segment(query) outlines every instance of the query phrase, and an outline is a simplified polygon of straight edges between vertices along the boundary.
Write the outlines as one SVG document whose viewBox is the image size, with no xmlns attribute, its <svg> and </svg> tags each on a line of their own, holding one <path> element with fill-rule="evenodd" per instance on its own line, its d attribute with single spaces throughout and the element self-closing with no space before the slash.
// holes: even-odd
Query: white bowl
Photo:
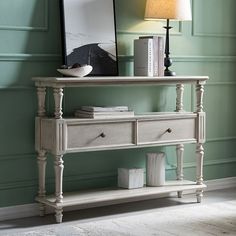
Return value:
<svg viewBox="0 0 236 236">
<path fill-rule="evenodd" d="M 78 68 L 62 69 L 57 69 L 57 71 L 64 75 L 68 76 L 79 77 L 83 77 L 87 75 L 92 71 L 93 67 L 90 65 L 84 65 L 86 66 L 76 67 Z"/>
</svg>

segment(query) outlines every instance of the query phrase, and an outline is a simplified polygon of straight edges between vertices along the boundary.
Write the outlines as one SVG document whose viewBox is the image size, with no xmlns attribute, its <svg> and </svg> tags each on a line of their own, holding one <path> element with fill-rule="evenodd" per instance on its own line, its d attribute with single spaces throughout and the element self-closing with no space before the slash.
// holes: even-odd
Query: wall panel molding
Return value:
<svg viewBox="0 0 236 236">
<path fill-rule="evenodd" d="M 35 156 L 35 161 L 36 159 L 37 152 L 36 154 L 36 152 L 34 153 L 27 153 L 21 154 L 23 153 L 17 154 L 5 154 L 7 155 L 1 154 L 0 157 L 0 162 L 5 161 L 19 160 L 20 158 L 20 160 L 27 159 L 32 159 L 33 156 Z"/>
<path fill-rule="evenodd" d="M 202 16 L 203 12 L 199 13 L 196 12 L 196 8 L 197 4 L 201 4 L 202 3 L 198 0 L 192 0 L 192 34 L 193 36 L 206 37 L 225 37 L 234 38 L 236 37 L 236 33 L 226 32 L 228 33 L 223 33 L 221 32 L 222 30 L 220 26 L 219 28 L 219 32 L 210 32 L 211 29 L 210 29 L 206 32 L 195 29 L 197 28 L 201 28 L 196 24 L 199 24 L 199 22 L 202 22 L 196 17 L 199 16 L 203 17 Z M 217 24 L 216 19 L 212 20 Z M 216 0 L 214 0 L 216 5 L 218 5 L 217 4 Z M 214 19 L 210 17 L 209 17 L 208 19 Z M 207 0 L 204 0 L 204 2 L 207 2 Z M 221 0 L 220 0 L 221 2 L 223 1 Z M 226 16 L 225 19 L 227 18 Z M 231 0 L 233 1 L 235 0 Z M 213 12 L 212 14 L 214 14 Z"/>
<path fill-rule="evenodd" d="M 23 26 L 13 25 L 0 25 L 0 30 L 18 31 L 48 31 L 49 22 L 49 8 L 48 4 L 49 4 L 48 0 L 44 0 L 44 8 L 42 9 L 37 9 L 41 12 L 44 12 L 44 21 L 42 25 L 40 26 L 27 26 L 21 25 Z"/>
<path fill-rule="evenodd" d="M 225 164 L 236 163 L 236 157 L 232 157 L 230 158 L 221 158 L 213 160 L 204 160 L 204 166 L 220 165 Z M 188 168 L 193 166 L 193 163 L 185 163 L 185 168 Z"/>
<path fill-rule="evenodd" d="M 31 61 L 35 62 L 42 61 L 60 61 L 62 57 L 60 54 L 49 54 L 51 53 L 43 54 L 30 54 L 18 53 L 10 54 L 4 53 L 0 53 L 0 61 Z"/>
<path fill-rule="evenodd" d="M 165 31 L 161 31 L 157 29 L 156 31 L 149 31 L 135 30 L 131 30 L 117 29 L 116 33 L 119 34 L 136 35 L 140 35 L 138 36 L 143 35 L 164 35 L 165 37 Z M 178 22 L 178 27 L 177 31 L 172 30 L 170 31 L 170 35 L 181 36 L 183 33 L 183 27 L 182 22 Z"/>
<path fill-rule="evenodd" d="M 0 191 L 13 189 L 17 189 L 32 188 L 30 187 L 36 188 L 34 187 L 38 185 L 38 183 L 36 179 L 34 180 L 30 180 L 16 181 L 10 182 L 0 183 Z"/>
<path fill-rule="evenodd" d="M 197 56 L 183 55 L 177 56 L 175 55 L 170 57 L 176 62 L 212 62 L 216 63 L 217 62 L 236 62 L 236 56 Z M 118 55 L 118 59 L 122 62 L 133 62 L 134 58 L 134 56 L 132 55 Z"/>
<path fill-rule="evenodd" d="M 180 56 L 172 56 L 172 59 L 177 62 L 210 62 L 236 62 L 236 56 L 207 56 L 209 55 L 203 56 L 194 56 L 182 55 Z"/>
<path fill-rule="evenodd" d="M 0 86 L 0 92 L 3 91 L 15 91 L 19 90 L 17 91 L 22 91 L 26 90 L 27 91 L 31 91 L 35 93 L 35 87 L 25 86 L 8 86 L 10 87 L 4 86 Z M 0 158 L 1 160 L 1 155 Z"/>
<path fill-rule="evenodd" d="M 229 82 L 208 82 L 204 85 L 207 86 L 235 86 L 236 84 L 236 82 L 232 82 L 228 81 Z"/>
<path fill-rule="evenodd" d="M 216 142 L 220 142 L 235 141 L 236 140 L 236 136 L 227 136 L 229 137 L 224 137 L 212 138 L 208 138 L 206 139 L 206 143 Z"/>
<path fill-rule="evenodd" d="M 66 185 L 68 185 L 74 182 L 80 182 L 80 183 L 84 181 L 86 182 L 89 181 L 93 182 L 94 180 L 101 179 L 116 178 L 117 174 L 117 172 L 101 172 L 97 173 L 90 173 L 73 176 L 64 176 L 63 179 L 63 183 Z M 24 188 L 35 188 L 35 186 L 38 186 L 38 179 L 32 179 L 28 180 L 25 180 L 9 182 L 0 182 L 0 191 L 3 190 L 5 190 L 19 188 L 23 189 Z M 55 180 L 54 178 L 47 178 L 46 185 L 49 186 L 54 186 Z"/>
<path fill-rule="evenodd" d="M 236 163 L 236 157 L 233 157 L 229 158 L 222 158 L 210 160 L 206 160 L 205 158 L 204 162 L 204 166 L 208 166 L 219 165 L 225 164 Z M 184 168 L 195 168 L 196 166 L 196 162 L 187 162 L 183 164 Z M 176 166 L 170 165 L 169 165 L 167 169 L 168 171 L 172 170 L 176 170 Z"/>
</svg>

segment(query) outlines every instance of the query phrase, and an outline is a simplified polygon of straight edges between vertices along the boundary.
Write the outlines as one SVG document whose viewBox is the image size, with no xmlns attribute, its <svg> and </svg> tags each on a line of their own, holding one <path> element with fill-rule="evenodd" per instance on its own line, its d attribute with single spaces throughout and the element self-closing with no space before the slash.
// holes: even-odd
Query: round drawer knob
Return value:
<svg viewBox="0 0 236 236">
<path fill-rule="evenodd" d="M 172 131 L 171 127 L 170 129 L 169 127 L 166 131 L 166 132 L 171 133 Z"/>
<path fill-rule="evenodd" d="M 106 137 L 105 133 L 102 132 L 100 135 L 100 137 L 105 138 Z"/>
</svg>

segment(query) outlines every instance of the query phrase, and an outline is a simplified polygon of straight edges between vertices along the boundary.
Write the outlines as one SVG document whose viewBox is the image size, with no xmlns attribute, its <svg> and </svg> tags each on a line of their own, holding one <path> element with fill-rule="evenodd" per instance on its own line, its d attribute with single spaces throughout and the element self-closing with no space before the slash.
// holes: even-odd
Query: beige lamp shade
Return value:
<svg viewBox="0 0 236 236">
<path fill-rule="evenodd" d="M 190 0 L 146 0 L 146 6 L 144 19 L 146 20 L 167 19 L 173 19 L 182 21 L 183 20 L 192 20 Z"/>
</svg>

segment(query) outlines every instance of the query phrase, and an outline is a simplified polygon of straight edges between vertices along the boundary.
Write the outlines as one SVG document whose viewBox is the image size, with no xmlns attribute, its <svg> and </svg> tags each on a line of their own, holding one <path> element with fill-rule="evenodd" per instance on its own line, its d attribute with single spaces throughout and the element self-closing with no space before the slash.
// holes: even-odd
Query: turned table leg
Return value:
<svg viewBox="0 0 236 236">
<path fill-rule="evenodd" d="M 177 180 L 183 180 L 183 161 L 184 145 L 182 144 L 178 144 L 176 147 L 177 165 Z M 177 84 L 176 87 L 176 112 L 183 112 L 184 110 L 183 98 L 184 90 L 184 84 Z M 182 191 L 178 191 L 177 194 L 179 199 L 180 198 L 182 197 Z"/>
<path fill-rule="evenodd" d="M 183 100 L 184 88 L 184 84 L 177 84 L 176 87 L 176 112 L 183 112 L 184 110 Z"/>
<path fill-rule="evenodd" d="M 204 152 L 203 145 L 201 144 L 197 144 L 196 151 L 197 164 L 196 169 L 196 183 L 199 185 L 203 184 L 203 162 Z M 203 195 L 203 190 L 197 190 L 196 192 L 197 202 L 200 203 Z"/>
<path fill-rule="evenodd" d="M 46 91 L 46 87 L 37 87 L 37 91 L 38 103 L 38 116 L 40 117 L 44 117 L 46 115 L 45 104 Z"/>
<path fill-rule="evenodd" d="M 43 150 L 39 151 L 38 154 L 37 161 L 38 165 L 39 183 L 39 185 L 38 196 L 41 197 L 41 198 L 46 196 L 45 182 L 46 164 L 46 152 Z M 40 216 L 44 216 L 45 214 L 45 205 L 43 203 L 39 203 Z"/>
<path fill-rule="evenodd" d="M 42 150 L 41 149 L 41 142 L 40 135 L 38 135 L 36 139 L 36 149 L 38 152 L 37 160 L 38 166 L 39 183 L 38 198 L 42 198 L 46 196 L 45 184 L 46 164 L 46 151 Z M 38 112 L 37 110 L 38 116 L 39 118 L 37 118 L 36 125 L 37 134 L 39 134 L 41 129 L 40 126 L 41 124 L 40 119 L 41 117 L 45 117 L 46 115 L 45 103 L 46 91 L 46 87 L 42 86 L 38 87 L 37 87 L 38 107 Z M 44 216 L 45 214 L 45 204 L 41 203 L 39 203 L 40 216 Z"/>
<path fill-rule="evenodd" d="M 55 155 L 54 165 L 55 175 L 55 193 L 56 203 L 62 203 L 63 201 L 63 193 L 62 189 L 63 181 L 63 171 L 64 167 L 63 162 L 63 158 L 62 160 L 63 155 Z M 57 222 L 59 223 L 62 222 L 62 207 L 57 207 L 55 210 L 56 223 Z"/>
<path fill-rule="evenodd" d="M 55 106 L 55 110 L 54 114 L 56 119 L 61 119 L 62 117 L 63 111 L 62 113 L 62 108 L 63 92 L 63 88 L 54 88 L 53 90 L 54 100 Z"/>
<path fill-rule="evenodd" d="M 55 209 L 55 218 L 57 223 L 61 223 L 62 222 L 63 214 L 62 215 L 63 210 L 61 206 L 60 208 Z"/>
<path fill-rule="evenodd" d="M 183 159 L 184 149 L 184 145 L 182 144 L 180 144 L 176 146 L 176 150 L 177 162 L 177 180 L 178 180 L 182 181 L 184 177 L 183 170 Z M 178 191 L 177 194 L 178 194 L 178 198 L 181 198 L 182 196 L 182 191 Z"/>
<path fill-rule="evenodd" d="M 203 167 L 204 149 L 202 144 L 205 140 L 205 128 L 204 122 L 205 124 L 205 118 L 203 110 L 203 100 L 204 88 L 203 84 L 198 83 L 196 86 L 197 105 L 196 110 L 198 114 L 199 124 L 198 142 L 196 146 L 196 156 L 197 160 L 196 161 L 196 184 L 199 185 L 203 184 Z M 203 191 L 204 190 L 200 189 L 196 191 L 197 202 L 200 203 L 203 196 Z"/>
</svg>

